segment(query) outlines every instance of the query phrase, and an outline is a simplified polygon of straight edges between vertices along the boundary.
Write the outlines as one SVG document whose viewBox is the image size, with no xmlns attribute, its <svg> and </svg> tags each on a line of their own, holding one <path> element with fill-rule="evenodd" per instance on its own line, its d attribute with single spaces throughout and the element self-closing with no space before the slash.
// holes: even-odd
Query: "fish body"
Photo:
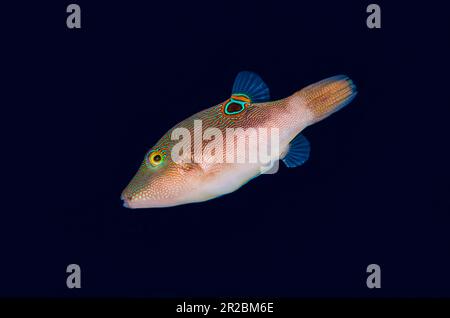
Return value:
<svg viewBox="0 0 450 318">
<path fill-rule="evenodd" d="M 273 168 L 273 163 L 281 160 L 289 167 L 295 167 L 304 163 L 309 155 L 309 143 L 300 132 L 305 128 L 325 118 L 348 104 L 356 96 L 356 88 L 348 77 L 343 75 L 335 76 L 310 85 L 286 98 L 269 102 L 269 89 L 259 76 L 251 72 L 240 72 L 237 77 L 233 86 L 231 97 L 227 100 L 193 115 L 172 128 L 147 152 L 137 173 L 122 193 L 125 208 L 138 208 L 166 207 L 209 200 L 234 191 L 250 180 Z M 264 161 L 258 156 L 262 151 L 267 155 Z M 232 142 L 240 138 L 241 143 Z"/>
</svg>

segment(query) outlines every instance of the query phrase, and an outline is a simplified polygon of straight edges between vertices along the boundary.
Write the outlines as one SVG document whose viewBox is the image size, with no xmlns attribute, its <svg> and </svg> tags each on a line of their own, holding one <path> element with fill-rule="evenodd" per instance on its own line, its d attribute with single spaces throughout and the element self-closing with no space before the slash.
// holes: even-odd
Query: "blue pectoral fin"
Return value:
<svg viewBox="0 0 450 318">
<path fill-rule="evenodd" d="M 291 142 L 286 156 L 282 159 L 288 168 L 293 168 L 301 165 L 307 161 L 309 157 L 310 153 L 310 144 L 308 140 L 302 134 L 298 134 Z"/>
<path fill-rule="evenodd" d="M 237 76 L 234 82 L 232 90 L 232 94 L 244 94 L 248 96 L 252 102 L 264 102 L 270 99 L 269 89 L 262 79 L 256 74 L 252 72 L 246 71 L 241 71 Z"/>
</svg>

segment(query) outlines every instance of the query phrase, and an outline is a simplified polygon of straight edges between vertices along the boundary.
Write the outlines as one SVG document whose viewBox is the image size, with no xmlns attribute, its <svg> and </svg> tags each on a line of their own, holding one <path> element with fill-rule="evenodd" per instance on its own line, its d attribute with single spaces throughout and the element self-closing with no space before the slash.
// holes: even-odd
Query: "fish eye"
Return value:
<svg viewBox="0 0 450 318">
<path fill-rule="evenodd" d="M 158 166 L 159 165 L 163 162 L 165 157 L 163 153 L 158 150 L 154 150 L 156 151 L 152 151 L 148 156 L 148 160 L 150 164 L 154 167 Z"/>
</svg>

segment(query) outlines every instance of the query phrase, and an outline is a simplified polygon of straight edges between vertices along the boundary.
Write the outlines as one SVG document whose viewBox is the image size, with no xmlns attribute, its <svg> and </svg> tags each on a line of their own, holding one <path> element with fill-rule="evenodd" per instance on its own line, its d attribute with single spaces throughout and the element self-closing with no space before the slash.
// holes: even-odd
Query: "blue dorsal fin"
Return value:
<svg viewBox="0 0 450 318">
<path fill-rule="evenodd" d="M 308 160 L 310 153 L 310 145 L 308 140 L 302 134 L 298 134 L 291 142 L 286 156 L 282 159 L 288 168 L 293 168 L 301 165 Z"/>
<path fill-rule="evenodd" d="M 262 79 L 256 74 L 252 72 L 246 71 L 241 71 L 237 76 L 234 82 L 232 90 L 232 94 L 244 94 L 250 98 L 251 102 L 263 102 L 268 101 L 270 97 L 269 93 L 269 89 Z"/>
</svg>

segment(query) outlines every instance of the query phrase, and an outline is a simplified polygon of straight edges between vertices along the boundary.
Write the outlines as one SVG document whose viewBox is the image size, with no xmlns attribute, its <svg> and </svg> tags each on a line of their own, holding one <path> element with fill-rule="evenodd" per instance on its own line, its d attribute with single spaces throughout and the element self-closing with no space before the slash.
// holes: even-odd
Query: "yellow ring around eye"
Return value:
<svg viewBox="0 0 450 318">
<path fill-rule="evenodd" d="M 151 165 L 155 167 L 156 166 L 160 165 L 164 160 L 164 154 L 159 151 L 153 151 L 149 156 L 148 158 Z"/>
</svg>

